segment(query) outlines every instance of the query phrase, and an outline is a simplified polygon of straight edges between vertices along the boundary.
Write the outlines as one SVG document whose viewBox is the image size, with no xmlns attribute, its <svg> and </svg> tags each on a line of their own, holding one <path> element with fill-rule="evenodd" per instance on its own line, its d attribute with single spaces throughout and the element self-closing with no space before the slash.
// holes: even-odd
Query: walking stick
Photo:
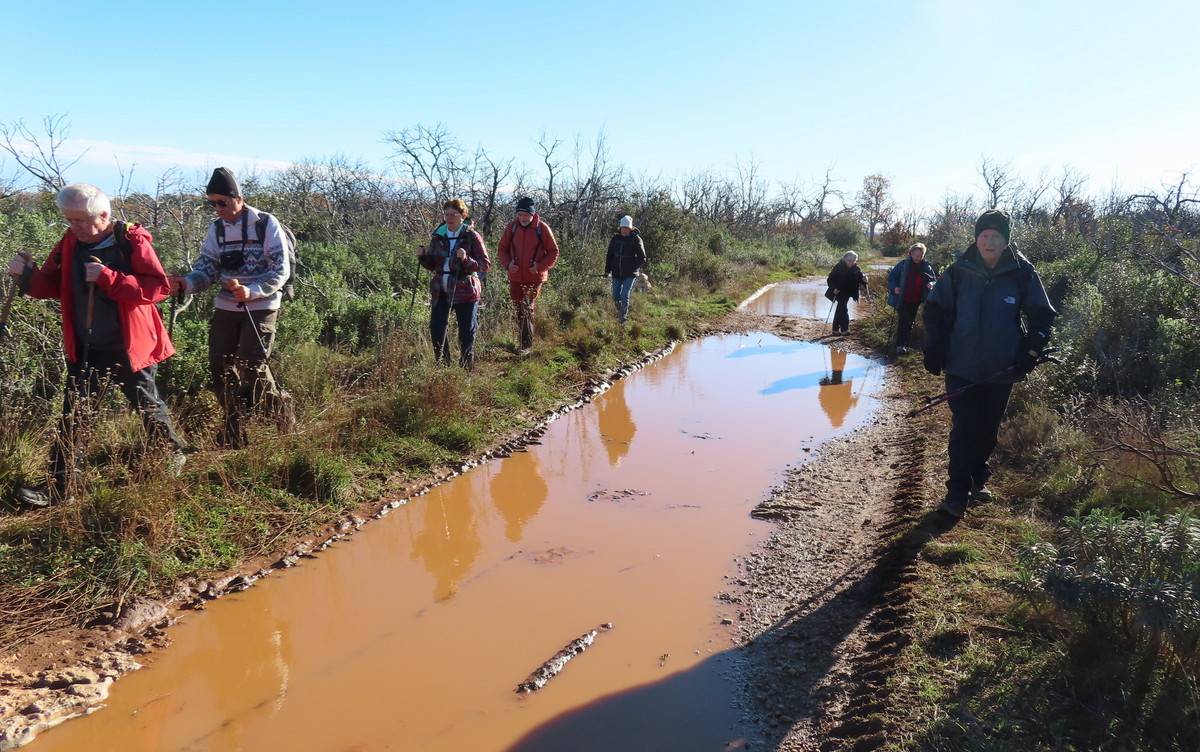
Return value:
<svg viewBox="0 0 1200 752">
<path fill-rule="evenodd" d="M 89 360 L 93 334 L 94 311 L 95 301 L 95 282 L 88 282 L 88 295 L 85 319 L 85 338 L 82 357 L 80 361 L 81 369 L 85 373 L 90 370 Z M 97 257 L 91 256 L 88 260 L 93 263 L 102 263 Z"/>
<path fill-rule="evenodd" d="M 0 341 L 7 337 L 8 322 L 13 302 L 19 286 L 14 278 L 10 289 L 5 298 L 2 311 L 0 311 Z"/>
<path fill-rule="evenodd" d="M 949 401 L 963 394 L 982 383 L 987 383 L 1006 375 L 1016 368 L 1015 364 L 993 374 L 980 382 L 972 382 L 958 388 L 934 397 L 927 397 L 923 405 L 910 411 L 905 417 L 912 418 L 936 406 Z M 1036 359 L 1035 366 L 1048 362 L 1060 364 L 1061 360 L 1051 354 L 1054 348 L 1050 348 Z"/>
<path fill-rule="evenodd" d="M 2 311 L 0 311 L 0 342 L 7 337 L 8 323 L 13 302 L 19 291 L 19 286 L 16 279 L 14 278 L 10 289 L 5 298 Z M 19 255 L 28 262 L 31 262 L 31 257 L 28 253 L 20 252 Z"/>
</svg>

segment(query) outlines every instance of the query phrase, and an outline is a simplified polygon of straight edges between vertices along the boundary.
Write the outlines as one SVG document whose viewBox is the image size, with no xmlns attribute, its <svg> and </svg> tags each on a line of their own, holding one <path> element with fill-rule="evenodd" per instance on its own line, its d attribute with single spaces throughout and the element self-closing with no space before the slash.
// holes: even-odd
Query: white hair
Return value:
<svg viewBox="0 0 1200 752">
<path fill-rule="evenodd" d="M 108 196 L 99 188 L 93 185 L 84 183 L 77 183 L 66 186 L 59 191 L 56 197 L 56 205 L 60 211 L 85 209 L 90 217 L 97 217 L 103 214 L 111 215 L 111 202 Z"/>
<path fill-rule="evenodd" d="M 842 260 L 848 263 L 852 261 L 857 261 L 858 257 L 857 253 L 853 251 L 848 251 L 843 255 Z"/>
</svg>

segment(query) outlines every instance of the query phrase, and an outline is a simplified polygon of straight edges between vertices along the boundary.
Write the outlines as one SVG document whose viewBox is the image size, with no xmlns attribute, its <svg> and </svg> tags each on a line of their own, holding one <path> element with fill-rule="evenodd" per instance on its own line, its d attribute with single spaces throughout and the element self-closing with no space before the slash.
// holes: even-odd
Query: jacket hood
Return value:
<svg viewBox="0 0 1200 752">
<path fill-rule="evenodd" d="M 437 235 L 446 236 L 448 232 L 447 223 L 443 222 L 434 230 L 434 234 Z M 471 225 L 471 219 L 465 219 L 460 227 L 460 232 L 466 230 L 468 231 L 474 229 Z"/>
</svg>

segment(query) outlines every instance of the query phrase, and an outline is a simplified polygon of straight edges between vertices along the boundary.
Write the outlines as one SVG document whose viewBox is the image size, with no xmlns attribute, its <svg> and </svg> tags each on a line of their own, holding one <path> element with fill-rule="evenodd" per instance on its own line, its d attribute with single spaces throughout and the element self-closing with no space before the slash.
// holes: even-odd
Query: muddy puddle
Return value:
<svg viewBox="0 0 1200 752">
<path fill-rule="evenodd" d="M 745 309 L 755 313 L 777 316 L 792 316 L 801 318 L 825 320 L 832 318 L 832 303 L 824 297 L 826 286 L 824 280 L 811 279 L 778 283 L 766 289 L 745 304 Z M 851 318 L 855 318 L 856 302 L 850 299 L 848 306 Z"/>
<path fill-rule="evenodd" d="M 737 659 L 724 618 L 737 620 L 737 608 L 721 599 L 737 556 L 748 553 L 770 530 L 748 513 L 796 458 L 869 417 L 883 373 L 878 364 L 819 345 L 755 334 L 716 336 L 688 343 L 550 426 L 540 443 L 509 458 L 492 461 L 408 503 L 318 557 L 188 616 L 172 630 L 173 644 L 142 669 L 117 682 L 105 709 L 47 732 L 28 748 L 40 752 L 90 749 L 165 752 L 180 750 L 359 750 L 712 749 L 739 748 Z M 606 621 L 615 625 L 539 692 L 518 696 L 515 687 L 567 643 Z"/>
</svg>

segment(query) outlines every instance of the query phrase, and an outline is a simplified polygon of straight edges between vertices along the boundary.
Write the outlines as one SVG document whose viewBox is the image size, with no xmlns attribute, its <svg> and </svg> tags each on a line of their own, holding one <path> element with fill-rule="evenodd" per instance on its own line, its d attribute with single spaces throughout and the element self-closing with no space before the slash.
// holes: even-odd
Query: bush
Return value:
<svg viewBox="0 0 1200 752">
<path fill-rule="evenodd" d="M 1158 748 L 1195 749 L 1200 745 L 1200 711 L 1193 679 L 1200 671 L 1200 522 L 1185 513 L 1160 518 L 1149 513 L 1131 521 L 1112 511 L 1094 510 L 1086 516 L 1067 519 L 1054 542 L 1029 545 L 1022 553 L 1018 588 L 1038 609 L 1048 604 L 1063 616 L 1070 634 L 1072 680 L 1081 701 L 1108 722 L 1091 727 L 1087 747 L 1127 736 L 1148 739 Z"/>
<path fill-rule="evenodd" d="M 824 227 L 824 236 L 827 242 L 835 248 L 843 251 L 852 249 L 859 245 L 863 238 L 862 228 L 856 220 L 846 215 L 827 222 Z"/>
</svg>

